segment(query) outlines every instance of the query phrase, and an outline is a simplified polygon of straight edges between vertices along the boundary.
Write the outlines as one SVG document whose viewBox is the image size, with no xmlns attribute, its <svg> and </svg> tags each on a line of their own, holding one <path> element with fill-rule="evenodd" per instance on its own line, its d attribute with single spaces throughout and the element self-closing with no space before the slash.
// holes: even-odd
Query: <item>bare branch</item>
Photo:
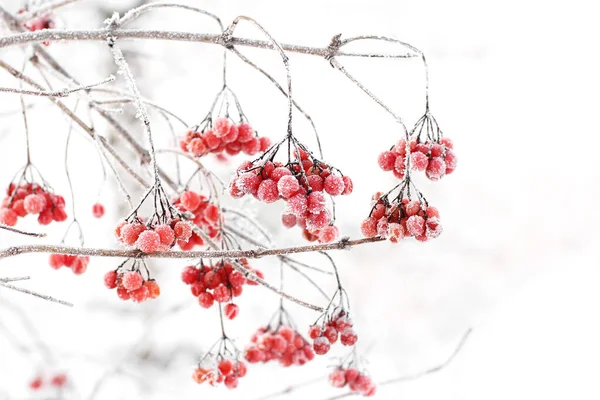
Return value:
<svg viewBox="0 0 600 400">
<path fill-rule="evenodd" d="M 25 12 L 19 15 L 18 19 L 23 22 L 39 16 L 41 16 L 61 7 L 65 6 L 69 4 L 74 3 L 80 0 L 58 0 L 53 2 L 49 2 L 32 11 Z"/>
<path fill-rule="evenodd" d="M 1 224 L 0 225 L 0 229 L 8 230 L 9 231 L 20 234 L 28 236 L 37 237 L 46 237 L 46 233 L 36 233 L 24 231 L 7 225 Z"/>
<path fill-rule="evenodd" d="M 78 91 L 85 90 L 111 82 L 115 81 L 115 77 L 111 75 L 110 77 L 103 80 L 99 82 L 88 85 L 83 86 L 79 86 L 71 88 L 64 88 L 56 91 L 28 90 L 13 88 L 6 88 L 0 87 L 0 92 L 15 93 L 20 94 L 37 96 L 54 97 L 66 97 L 73 93 Z"/>
<path fill-rule="evenodd" d="M 24 293 L 52 302 L 53 302 L 71 307 L 73 306 L 73 304 L 53 297 L 48 295 L 41 294 L 37 292 L 26 289 L 12 285 L 1 280 L 0 281 L 0 286 L 6 287 L 6 288 Z"/>
<path fill-rule="evenodd" d="M 113 36 L 120 40 L 125 39 L 141 39 L 198 42 L 213 44 L 224 45 L 223 36 L 219 34 L 208 34 L 172 31 L 156 30 L 119 29 L 68 30 L 49 29 L 32 32 L 25 32 L 0 38 L 0 48 L 35 43 L 58 41 L 105 41 L 108 37 Z M 327 56 L 330 52 L 328 48 L 315 47 L 290 44 L 281 44 L 283 50 L 290 52 L 323 57 Z M 387 53 L 355 52 L 338 52 L 335 56 L 341 56 L 371 58 L 411 58 L 419 55 L 411 53 L 403 53 L 399 54 Z M 272 49 L 271 41 L 234 37 L 228 40 L 228 44 L 235 46 L 244 46 L 265 49 Z"/>
<path fill-rule="evenodd" d="M 11 282 L 15 282 L 27 280 L 31 279 L 31 277 L 29 276 L 25 276 L 21 277 L 16 277 L 0 278 L 0 282 L 5 282 L 3 283 Z"/>
</svg>

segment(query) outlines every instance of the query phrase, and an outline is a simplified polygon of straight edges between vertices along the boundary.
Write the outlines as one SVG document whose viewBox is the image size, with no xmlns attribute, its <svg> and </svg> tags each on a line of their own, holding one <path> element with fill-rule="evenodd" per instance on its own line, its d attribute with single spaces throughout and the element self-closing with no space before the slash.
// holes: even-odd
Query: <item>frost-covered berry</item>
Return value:
<svg viewBox="0 0 600 400">
<path fill-rule="evenodd" d="M 187 284 L 191 284 L 197 281 L 198 280 L 199 270 L 193 266 L 186 266 L 183 270 L 181 274 L 181 278 L 183 282 Z"/>
<path fill-rule="evenodd" d="M 136 240 L 136 245 L 138 249 L 145 253 L 152 253 L 158 250 L 161 243 L 161 238 L 159 234 L 154 231 L 148 230 L 143 232 L 139 236 L 137 242 Z"/>
<path fill-rule="evenodd" d="M 161 244 L 168 246 L 169 246 L 174 243 L 175 238 L 175 234 L 173 230 L 169 225 L 163 224 L 162 225 L 158 225 L 154 227 L 154 232 L 155 232 L 159 235 Z"/>
<path fill-rule="evenodd" d="M 339 176 L 332 174 L 325 178 L 324 183 L 324 190 L 332 196 L 336 196 L 341 195 L 344 191 L 344 187 L 345 189 L 343 178 Z"/>
<path fill-rule="evenodd" d="M 261 182 L 258 188 L 257 195 L 258 199 L 267 203 L 272 203 L 278 200 L 279 194 L 277 183 L 273 179 L 268 179 Z"/>
<path fill-rule="evenodd" d="M 339 231 L 338 227 L 331 225 L 329 225 L 324 228 L 321 231 L 319 235 L 319 241 L 322 243 L 329 243 L 335 241 L 339 235 Z"/>
<path fill-rule="evenodd" d="M 109 289 L 113 289 L 117 287 L 117 275 L 118 275 L 116 271 L 108 271 L 104 276 L 104 282 L 105 286 Z"/>
<path fill-rule="evenodd" d="M 313 348 L 316 354 L 321 355 L 323 355 L 327 353 L 330 349 L 330 343 L 328 339 L 324 337 L 318 337 L 314 340 L 313 344 Z"/>
<path fill-rule="evenodd" d="M 249 141 L 255 136 L 252 128 L 250 124 L 246 123 L 242 123 L 237 126 L 238 130 L 238 136 L 237 140 L 241 143 L 245 143 Z"/>
<path fill-rule="evenodd" d="M 130 292 L 131 300 L 137 303 L 141 303 L 145 301 L 149 298 L 149 294 L 150 294 L 148 287 L 144 285 L 135 290 L 131 291 Z"/>
<path fill-rule="evenodd" d="M 142 224 L 138 223 L 128 223 L 122 227 L 120 231 L 120 238 L 123 243 L 127 245 L 132 246 L 138 239 L 141 233 L 145 231 L 146 227 Z"/>
<path fill-rule="evenodd" d="M 53 376 L 50 381 L 50 385 L 57 388 L 61 388 L 65 386 L 67 383 L 67 375 L 63 373 L 61 373 Z"/>
<path fill-rule="evenodd" d="M 213 294 L 214 300 L 220 303 L 224 303 L 230 301 L 231 299 L 231 292 L 230 288 L 229 288 L 223 284 L 221 284 L 214 289 Z"/>
<path fill-rule="evenodd" d="M 349 327 L 349 328 L 344 329 L 340 334 L 340 341 L 343 345 L 347 346 L 351 346 L 355 344 L 358 340 L 358 336 L 357 335 L 353 329 Z"/>
<path fill-rule="evenodd" d="M 40 194 L 30 194 L 25 197 L 24 202 L 24 207 L 28 214 L 38 214 L 42 212 L 46 208 L 47 202 L 46 197 Z"/>
<path fill-rule="evenodd" d="M 5 225 L 12 226 L 16 225 L 18 217 L 16 213 L 11 209 L 4 208 L 0 208 L 0 223 L 4 224 Z"/>
<path fill-rule="evenodd" d="M 317 325 L 313 325 L 309 327 L 309 336 L 311 339 L 315 339 L 321 335 L 321 327 Z"/>
<path fill-rule="evenodd" d="M 296 225 L 297 219 L 295 215 L 291 214 L 283 214 L 281 220 L 282 218 L 282 224 L 288 229 L 293 227 Z"/>
<path fill-rule="evenodd" d="M 217 137 L 222 138 L 228 134 L 230 130 L 232 125 L 229 119 L 221 117 L 216 119 L 213 126 L 214 126 L 214 132 Z"/>
<path fill-rule="evenodd" d="M 426 170 L 426 175 L 429 179 L 434 181 L 438 180 L 443 177 L 446 173 L 446 164 L 441 157 L 433 157 L 429 162 L 428 166 Z"/>
<path fill-rule="evenodd" d="M 417 237 L 423 235 L 425 232 L 426 227 L 425 224 L 425 220 L 421 216 L 417 215 L 412 215 L 414 216 L 409 217 L 406 223 L 407 229 L 410 235 Z"/>
<path fill-rule="evenodd" d="M 386 152 L 381 153 L 378 158 L 378 163 L 381 169 L 385 171 L 392 171 L 394 168 L 395 163 L 398 156 L 394 153 L 390 151 L 386 151 Z"/>
<path fill-rule="evenodd" d="M 418 171 L 424 171 L 426 170 L 429 163 L 429 158 L 424 154 L 420 152 L 415 152 L 411 154 L 411 164 L 414 169 Z"/>
<path fill-rule="evenodd" d="M 193 212 L 199 207 L 202 200 L 201 199 L 200 195 L 195 192 L 189 190 L 182 193 L 179 199 L 183 207 L 188 211 Z"/>
<path fill-rule="evenodd" d="M 180 221 L 175 224 L 174 228 L 174 232 L 175 236 L 178 240 L 184 241 L 188 241 L 192 235 L 193 231 L 191 226 L 188 222 L 182 221 Z"/>
<path fill-rule="evenodd" d="M 322 192 L 311 192 L 307 197 L 307 210 L 314 214 L 322 212 L 326 206 L 326 201 L 325 197 Z"/>
<path fill-rule="evenodd" d="M 140 273 L 135 271 L 130 271 L 123 274 L 121 281 L 123 288 L 129 291 L 133 291 L 139 289 L 143 284 L 144 280 Z"/>
<path fill-rule="evenodd" d="M 352 193 L 353 191 L 353 182 L 349 176 L 343 176 L 344 190 L 342 193 L 342 195 L 348 195 Z"/>
<path fill-rule="evenodd" d="M 329 376 L 329 382 L 333 387 L 340 388 L 345 387 L 346 383 L 345 375 L 343 370 L 334 370 Z"/>
<path fill-rule="evenodd" d="M 145 282 L 144 281 L 144 285 L 148 290 L 148 298 L 152 299 L 156 298 L 160 296 L 160 288 L 158 284 L 155 280 L 150 280 Z"/>
<path fill-rule="evenodd" d="M 65 256 L 62 254 L 51 254 L 49 257 L 49 263 L 52 268 L 57 269 L 58 269 L 65 265 Z"/>
<path fill-rule="evenodd" d="M 285 199 L 288 199 L 293 196 L 297 193 L 300 187 L 298 180 L 294 176 L 288 175 L 280 178 L 277 184 L 279 195 Z"/>
<path fill-rule="evenodd" d="M 293 214 L 298 217 L 303 217 L 306 212 L 308 208 L 308 204 L 307 197 L 302 194 L 298 194 L 290 198 L 287 203 L 289 211 Z M 317 192 L 313 192 L 312 194 Z M 323 199 L 324 201 L 324 196 Z"/>
<path fill-rule="evenodd" d="M 374 218 L 370 217 L 366 219 L 361 223 L 361 231 L 363 235 L 364 236 L 368 238 L 377 236 L 377 225 L 378 221 Z"/>
<path fill-rule="evenodd" d="M 104 206 L 103 205 L 99 203 L 95 203 L 92 208 L 92 212 L 94 217 L 97 218 L 101 218 L 104 216 L 105 210 Z"/>
<path fill-rule="evenodd" d="M 236 181 L 236 185 L 242 192 L 247 194 L 256 195 L 258 191 L 259 186 L 261 183 L 261 178 L 257 175 L 251 172 L 245 172 L 238 177 Z"/>
<path fill-rule="evenodd" d="M 198 300 L 201 307 L 206 308 L 210 308 L 214 303 L 214 299 L 212 294 L 208 292 L 203 292 L 198 296 Z"/>
<path fill-rule="evenodd" d="M 236 304 L 230 303 L 224 307 L 224 311 L 225 315 L 228 319 L 233 320 L 239 313 L 239 308 Z"/>
</svg>

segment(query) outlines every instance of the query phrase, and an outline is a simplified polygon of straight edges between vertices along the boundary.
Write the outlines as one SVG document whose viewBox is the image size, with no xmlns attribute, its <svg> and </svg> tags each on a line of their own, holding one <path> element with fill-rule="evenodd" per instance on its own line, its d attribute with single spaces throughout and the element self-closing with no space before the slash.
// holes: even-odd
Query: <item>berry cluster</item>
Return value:
<svg viewBox="0 0 600 400">
<path fill-rule="evenodd" d="M 241 152 L 251 156 L 264 151 L 270 147 L 271 143 L 269 138 L 265 137 L 259 137 L 250 124 L 244 122 L 236 123 L 229 118 L 221 117 L 214 120 L 214 123 L 208 122 L 200 132 L 196 130 L 190 130 L 185 136 L 180 139 L 180 146 L 183 151 L 186 151 L 197 157 L 200 157 L 210 153 L 217 154 L 225 153 L 231 156 L 235 156 Z"/>
<path fill-rule="evenodd" d="M 314 359 L 315 354 L 311 346 L 306 339 L 292 327 L 287 325 L 281 325 L 277 328 L 273 329 L 269 326 L 259 328 L 257 332 L 251 337 L 251 344 L 247 347 L 245 355 L 246 360 L 251 363 L 266 363 L 270 361 L 278 361 L 282 366 L 287 367 L 294 365 L 302 365 Z"/>
<path fill-rule="evenodd" d="M 353 328 L 353 324 L 347 312 L 342 307 L 334 310 L 330 315 L 326 316 L 321 325 L 312 325 L 309 329 L 309 336 L 313 341 L 313 347 L 316 354 L 323 355 L 329 352 L 330 348 L 339 338 L 341 343 L 345 346 L 352 346 L 358 341 L 358 336 Z"/>
<path fill-rule="evenodd" d="M 457 161 L 453 150 L 453 145 L 451 140 L 447 138 L 441 138 L 439 143 L 433 141 L 419 142 L 415 139 L 410 141 L 410 163 L 413 170 L 424 171 L 426 176 L 432 181 L 436 181 L 455 170 Z M 378 163 L 381 169 L 385 171 L 392 171 L 397 178 L 401 179 L 405 176 L 406 152 L 406 141 L 402 138 L 398 143 L 389 150 L 379 154 Z"/>
<path fill-rule="evenodd" d="M 49 258 L 49 263 L 51 267 L 55 269 L 59 269 L 64 266 L 70 268 L 74 274 L 79 275 L 83 274 L 86 270 L 90 260 L 88 256 L 77 256 L 62 254 L 51 254 Z"/>
<path fill-rule="evenodd" d="M 37 184 L 33 183 L 25 183 L 18 185 L 11 183 L 8 188 L 7 195 L 3 200 L 0 206 L 0 223 L 11 226 L 16 225 L 18 218 L 30 215 L 37 215 L 39 225 L 47 225 L 54 221 L 61 222 L 67 220 L 67 215 L 65 211 L 65 201 L 63 197 L 54 194 Z"/>
<path fill-rule="evenodd" d="M 45 378 L 40 375 L 33 378 L 29 383 L 29 388 L 34 391 L 38 391 L 42 389 L 47 385 L 54 388 L 58 389 L 63 388 L 67 385 L 68 379 L 67 375 L 63 373 L 58 373 L 53 375 L 48 378 Z"/>
<path fill-rule="evenodd" d="M 211 202 L 207 197 L 190 190 L 186 190 L 178 197 L 172 200 L 173 206 L 183 212 L 191 213 L 194 216 L 190 218 L 194 224 L 201 228 L 212 239 L 219 237 L 220 227 L 223 218 L 219 207 Z M 188 241 L 180 240 L 178 242 L 180 249 L 187 251 L 191 250 L 196 246 L 200 246 L 204 245 L 204 240 L 193 231 L 191 236 Z"/>
<path fill-rule="evenodd" d="M 355 368 L 345 368 L 341 366 L 335 369 L 329 376 L 329 382 L 333 387 L 342 388 L 348 384 L 350 391 L 365 396 L 373 396 L 376 392 L 376 385 L 369 376 L 361 372 Z"/>
<path fill-rule="evenodd" d="M 207 381 L 211 386 L 216 386 L 222 383 L 229 389 L 233 389 L 237 388 L 239 379 L 245 376 L 247 372 L 247 367 L 243 361 L 227 358 L 219 356 L 220 360 L 213 362 L 208 362 L 206 366 L 201 366 L 195 369 L 193 373 L 193 378 L 196 383 L 201 384 Z"/>
<path fill-rule="evenodd" d="M 188 222 L 180 220 L 173 220 L 169 223 L 157 224 L 144 224 L 138 216 L 138 220 L 130 222 L 122 221 L 117 225 L 115 232 L 116 236 L 123 245 L 133 247 L 145 253 L 152 253 L 156 251 L 167 251 L 174 245 L 176 241 L 188 241 L 192 235 L 192 227 Z"/>
<path fill-rule="evenodd" d="M 256 282 L 246 279 L 244 275 L 238 271 L 234 269 L 231 263 L 223 260 L 214 265 L 205 265 L 202 261 L 199 267 L 191 266 L 185 267 L 181 275 L 182 281 L 186 284 L 190 285 L 191 292 L 193 296 L 198 298 L 199 305 L 205 308 L 211 308 L 215 302 L 220 303 L 227 303 L 224 308 L 225 316 L 229 319 L 233 319 L 239 314 L 239 307 L 235 304 L 231 302 L 233 298 L 241 295 L 243 290 L 243 285 L 257 285 Z M 236 261 L 247 270 L 262 278 L 263 276 L 260 271 L 252 269 L 249 265 L 247 259 L 243 258 Z"/>
<path fill-rule="evenodd" d="M 298 226 L 303 229 L 303 235 L 308 241 L 333 242 L 339 235 L 339 230 L 334 224 L 334 217 L 327 206 L 325 194 L 332 196 L 352 194 L 353 186 L 352 180 L 347 176 L 341 175 L 340 171 L 316 159 L 297 142 L 298 149 L 294 154 L 294 159 L 285 164 L 273 160 L 282 142 L 274 146 L 254 162 L 245 162 L 237 169 L 237 174 L 230 183 L 229 192 L 233 198 L 240 198 L 248 194 L 266 203 L 272 203 L 280 199 L 286 201 L 288 206 L 282 217 L 282 224 L 287 228 Z"/>
<path fill-rule="evenodd" d="M 143 302 L 149 299 L 157 298 L 160 294 L 160 288 L 156 281 L 152 279 L 145 279 L 138 270 L 134 270 L 122 271 L 121 269 L 127 261 L 116 270 L 107 272 L 104 276 L 104 284 L 109 289 L 117 289 L 117 296 L 124 301 L 131 300 L 137 303 Z M 133 261 L 134 268 L 138 268 L 138 260 Z"/>
<path fill-rule="evenodd" d="M 376 193 L 373 197 L 375 203 L 372 209 L 369 217 L 362 222 L 361 227 L 362 234 L 366 237 L 371 237 L 380 236 L 389 239 L 392 243 L 397 243 L 405 237 L 411 236 L 420 241 L 426 241 L 438 237 L 442 232 L 442 227 L 438 211 L 435 207 L 429 206 L 424 199 L 418 200 L 411 200 L 407 197 L 391 201 L 380 193 Z"/>
</svg>

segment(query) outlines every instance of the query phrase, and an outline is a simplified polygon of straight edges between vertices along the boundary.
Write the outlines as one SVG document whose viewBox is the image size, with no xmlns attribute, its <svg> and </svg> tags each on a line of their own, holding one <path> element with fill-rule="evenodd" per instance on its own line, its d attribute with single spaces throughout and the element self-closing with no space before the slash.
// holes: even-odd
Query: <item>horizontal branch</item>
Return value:
<svg viewBox="0 0 600 400">
<path fill-rule="evenodd" d="M 233 250 L 183 251 L 174 251 L 147 253 L 143 253 L 137 250 L 119 250 L 73 247 L 57 245 L 32 245 L 12 246 L 0 251 L 0 259 L 31 253 L 54 253 L 74 255 L 82 255 L 100 257 L 145 258 L 186 259 L 196 259 L 241 258 L 257 259 L 263 257 L 268 256 L 292 254 L 320 251 L 345 249 L 364 244 L 386 240 L 380 237 L 351 240 L 344 238 L 339 241 L 331 243 L 282 248 L 268 249 Z"/>
<path fill-rule="evenodd" d="M 43 294 L 27 289 L 12 285 L 0 279 L 0 286 L 4 287 L 8 289 L 20 292 L 46 300 L 52 302 L 71 307 L 73 306 L 73 304 L 53 297 L 48 295 Z"/>
<path fill-rule="evenodd" d="M 0 38 L 0 48 L 33 43 L 60 41 L 106 41 L 110 36 L 119 40 L 124 39 L 144 39 L 178 41 L 197 42 L 222 45 L 223 46 L 244 46 L 272 50 L 273 46 L 269 41 L 235 37 L 224 39 L 222 34 L 209 34 L 174 31 L 129 29 L 118 29 L 68 30 L 49 29 L 32 32 L 20 33 Z M 327 47 L 315 47 L 290 44 L 281 44 L 282 49 L 289 52 L 326 57 L 331 54 L 331 49 Z M 420 55 L 410 53 L 393 54 L 389 53 L 357 52 L 343 52 L 339 51 L 334 54 L 338 57 L 342 56 L 372 58 L 412 58 Z"/>
</svg>

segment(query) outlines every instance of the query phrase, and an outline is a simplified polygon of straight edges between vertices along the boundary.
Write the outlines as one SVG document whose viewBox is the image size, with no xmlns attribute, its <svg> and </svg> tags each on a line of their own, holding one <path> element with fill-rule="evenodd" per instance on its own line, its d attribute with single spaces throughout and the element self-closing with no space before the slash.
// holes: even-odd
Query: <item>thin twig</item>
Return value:
<svg viewBox="0 0 600 400">
<path fill-rule="evenodd" d="M 0 286 L 6 287 L 6 288 L 24 293 L 52 302 L 58 303 L 64 305 L 71 307 L 73 306 L 73 304 L 53 297 L 48 295 L 46 295 L 33 291 L 12 285 L 8 283 L 4 282 L 0 280 Z"/>
<path fill-rule="evenodd" d="M 32 11 L 27 11 L 21 14 L 19 14 L 18 19 L 23 22 L 24 22 L 36 17 L 41 16 L 61 7 L 75 2 L 80 0 L 60 0 L 53 2 L 49 2 Z"/>
<path fill-rule="evenodd" d="M 78 91 L 85 90 L 111 82 L 115 81 L 115 77 L 111 75 L 111 76 L 99 82 L 88 85 L 82 86 L 78 86 L 71 88 L 64 88 L 56 91 L 28 90 L 13 88 L 8 88 L 0 87 L 0 92 L 14 93 L 26 95 L 40 96 L 51 97 L 66 97 L 73 93 Z"/>
<path fill-rule="evenodd" d="M 28 236 L 37 237 L 46 237 L 46 233 L 37 233 L 24 231 L 7 225 L 1 224 L 0 225 L 0 229 L 8 230 L 9 231 L 20 234 Z"/>
<path fill-rule="evenodd" d="M 31 279 L 31 277 L 29 276 L 24 276 L 22 277 L 16 277 L 0 278 L 0 282 L 8 283 L 9 282 L 15 282 L 27 280 Z"/>
</svg>

